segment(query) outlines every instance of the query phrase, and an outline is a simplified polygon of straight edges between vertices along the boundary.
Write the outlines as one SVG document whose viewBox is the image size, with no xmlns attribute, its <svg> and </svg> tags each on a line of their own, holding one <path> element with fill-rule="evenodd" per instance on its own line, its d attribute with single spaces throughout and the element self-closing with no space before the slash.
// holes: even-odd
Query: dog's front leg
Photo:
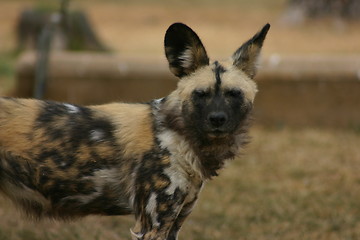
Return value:
<svg viewBox="0 0 360 240">
<path fill-rule="evenodd" d="M 178 233 L 181 227 L 185 220 L 189 215 L 191 213 L 194 206 L 197 201 L 197 195 L 193 200 L 189 202 L 184 205 L 171 228 L 171 229 L 167 238 L 167 240 L 177 240 Z"/>
<path fill-rule="evenodd" d="M 188 193 L 178 190 L 174 191 L 174 193 L 169 195 L 166 191 L 160 192 L 152 192 L 146 200 L 139 201 L 144 204 L 137 205 L 136 212 L 136 224 L 132 231 L 133 239 L 136 240 L 166 240 L 177 218 L 183 207 L 184 201 Z"/>
</svg>

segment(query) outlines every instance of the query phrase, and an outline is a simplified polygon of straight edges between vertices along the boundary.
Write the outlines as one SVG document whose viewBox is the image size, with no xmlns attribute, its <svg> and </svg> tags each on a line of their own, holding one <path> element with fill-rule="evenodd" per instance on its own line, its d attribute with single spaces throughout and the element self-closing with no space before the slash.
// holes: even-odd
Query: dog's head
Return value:
<svg viewBox="0 0 360 240">
<path fill-rule="evenodd" d="M 195 32 L 187 26 L 181 23 L 175 23 L 168 28 L 165 37 L 165 51 L 171 72 L 176 76 L 180 78 L 177 89 L 167 97 L 166 105 L 169 126 L 181 131 L 185 129 L 196 132 L 196 135 L 207 139 L 222 138 L 236 133 L 244 119 L 247 117 L 251 109 L 257 90 L 256 83 L 252 80 L 256 73 L 259 54 L 270 25 L 266 24 L 262 29 L 249 40 L 242 45 L 227 61 L 222 62 L 218 61 L 210 62 L 205 49 L 201 41 Z"/>
</svg>

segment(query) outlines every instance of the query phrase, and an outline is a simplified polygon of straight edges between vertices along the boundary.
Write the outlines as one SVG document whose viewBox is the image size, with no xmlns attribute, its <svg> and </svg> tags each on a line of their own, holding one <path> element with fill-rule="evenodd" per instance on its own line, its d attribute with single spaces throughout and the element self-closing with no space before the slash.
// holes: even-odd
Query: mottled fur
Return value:
<svg viewBox="0 0 360 240">
<path fill-rule="evenodd" d="M 228 61 L 210 63 L 205 50 L 198 36 L 184 24 L 176 23 L 169 27 L 165 37 L 165 50 L 171 70 L 180 80 L 177 89 L 166 97 L 143 104 L 116 103 L 85 107 L 56 102 L 25 99 L 0 98 L 0 190 L 22 208 L 31 216 L 38 218 L 47 217 L 66 219 L 93 214 L 112 215 L 135 214 L 136 223 L 132 233 L 134 239 L 159 239 L 175 240 L 182 223 L 189 214 L 205 181 L 218 174 L 225 161 L 238 155 L 241 148 L 247 141 L 247 124 L 257 89 L 252 79 L 255 73 L 256 61 L 269 26 L 268 24 L 256 35 L 242 46 Z"/>
</svg>

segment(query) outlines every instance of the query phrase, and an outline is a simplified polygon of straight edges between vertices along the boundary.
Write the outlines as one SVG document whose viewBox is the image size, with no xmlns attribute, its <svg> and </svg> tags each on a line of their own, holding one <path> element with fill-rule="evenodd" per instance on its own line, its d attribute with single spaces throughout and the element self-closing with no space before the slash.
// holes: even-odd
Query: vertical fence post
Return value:
<svg viewBox="0 0 360 240">
<path fill-rule="evenodd" d="M 60 26 L 64 30 L 66 35 L 67 27 L 67 18 L 68 6 L 69 0 L 60 0 L 60 8 L 59 12 L 51 14 L 50 19 L 48 23 L 43 29 L 40 35 L 37 45 L 37 60 L 35 72 L 35 84 L 33 93 L 33 97 L 41 100 L 44 96 L 45 92 L 46 83 L 48 79 L 49 63 L 49 59 L 51 48 L 51 44 L 55 33 L 57 29 L 56 28 Z"/>
</svg>

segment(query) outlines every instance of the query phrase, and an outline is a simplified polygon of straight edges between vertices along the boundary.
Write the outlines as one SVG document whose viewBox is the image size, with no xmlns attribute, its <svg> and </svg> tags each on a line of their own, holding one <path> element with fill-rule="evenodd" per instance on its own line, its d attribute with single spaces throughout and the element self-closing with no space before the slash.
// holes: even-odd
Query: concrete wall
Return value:
<svg viewBox="0 0 360 240">
<path fill-rule="evenodd" d="M 255 114 L 258 123 L 279 126 L 283 125 L 302 126 L 307 125 L 311 126 L 350 127 L 360 128 L 360 56 L 337 57 L 331 56 L 295 57 L 282 57 L 273 56 L 263 62 L 263 68 L 260 72 L 257 78 L 259 86 L 259 93 L 256 99 Z"/>
<path fill-rule="evenodd" d="M 46 84 L 45 94 L 44 98 L 59 101 L 65 101 L 80 104 L 93 104 L 106 103 L 110 101 L 120 101 L 141 102 L 167 95 L 172 89 L 176 88 L 177 79 L 172 75 L 168 69 L 165 59 L 145 58 L 139 60 L 135 58 L 123 58 L 115 55 L 87 53 L 72 53 L 60 52 L 52 55 L 50 63 L 49 81 Z M 33 52 L 28 52 L 20 58 L 17 70 L 17 79 L 15 95 L 19 97 L 33 97 L 33 92 L 36 56 Z"/>
<path fill-rule="evenodd" d="M 256 80 L 259 86 L 259 91 L 255 104 L 255 123 L 271 126 L 313 126 L 336 127 L 353 127 L 360 128 L 360 56 L 336 57 L 332 56 L 292 57 L 283 57 L 274 55 L 264 60 Z M 52 55 L 50 66 L 50 79 L 46 84 L 45 99 L 49 99 L 80 104 L 96 104 L 114 101 L 142 102 L 167 95 L 172 90 L 176 87 L 177 80 L 169 72 L 165 58 L 135 58 L 104 54 L 74 53 L 59 52 Z M 16 97 L 31 97 L 33 92 L 34 78 L 35 54 L 30 52 L 23 55 L 18 63 Z"/>
</svg>

